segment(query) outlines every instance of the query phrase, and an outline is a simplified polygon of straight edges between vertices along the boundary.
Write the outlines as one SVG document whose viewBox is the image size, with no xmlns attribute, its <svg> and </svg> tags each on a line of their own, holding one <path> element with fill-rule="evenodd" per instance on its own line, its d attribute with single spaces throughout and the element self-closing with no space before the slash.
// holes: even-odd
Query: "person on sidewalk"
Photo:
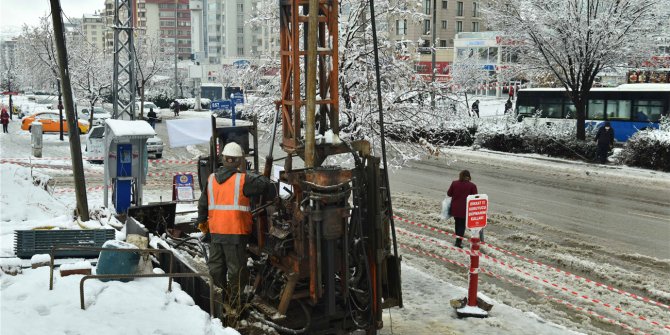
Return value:
<svg viewBox="0 0 670 335">
<path fill-rule="evenodd" d="M 479 115 L 479 100 L 476 100 L 472 105 L 472 111 L 477 117 L 477 118 L 481 117 Z"/>
<path fill-rule="evenodd" d="M 6 108 L 3 107 L 0 116 L 0 120 L 2 124 L 3 132 L 4 133 L 8 133 L 8 125 L 10 118 L 9 114 L 6 109 Z"/>
<path fill-rule="evenodd" d="M 209 253 L 208 268 L 215 285 L 223 289 L 223 301 L 226 302 L 243 295 L 244 285 L 248 282 L 247 255 L 246 248 L 252 228 L 251 198 L 263 195 L 268 199 L 273 199 L 276 193 L 274 185 L 267 177 L 250 172 L 238 171 L 244 160 L 244 154 L 241 146 L 233 141 L 225 145 L 222 155 L 223 166 L 210 175 L 198 203 L 198 217 L 196 223 L 197 227 L 204 233 L 211 233 L 211 239 Z"/>
<path fill-rule="evenodd" d="M 460 237 L 455 240 L 455 247 L 462 248 L 462 237 L 464 236 L 466 225 L 466 201 L 468 196 L 478 193 L 476 185 L 471 182 L 471 176 L 469 170 L 464 170 L 459 173 L 459 179 L 452 182 L 446 194 L 452 198 L 451 207 L 451 213 L 455 221 L 455 233 Z"/>
<path fill-rule="evenodd" d="M 154 112 L 153 108 L 150 108 L 149 112 L 147 114 L 148 121 L 151 126 L 155 129 L 155 124 L 157 119 L 157 115 L 156 112 Z"/>
<path fill-rule="evenodd" d="M 504 106 L 504 114 L 506 114 L 511 113 L 512 107 L 511 97 L 510 99 L 509 97 Z"/>
<path fill-rule="evenodd" d="M 607 163 L 608 152 L 613 148 L 614 142 L 614 130 L 611 126 L 609 121 L 605 121 L 602 127 L 599 128 L 596 135 L 594 139 L 597 144 L 597 151 L 596 158 L 602 165 Z"/>
</svg>

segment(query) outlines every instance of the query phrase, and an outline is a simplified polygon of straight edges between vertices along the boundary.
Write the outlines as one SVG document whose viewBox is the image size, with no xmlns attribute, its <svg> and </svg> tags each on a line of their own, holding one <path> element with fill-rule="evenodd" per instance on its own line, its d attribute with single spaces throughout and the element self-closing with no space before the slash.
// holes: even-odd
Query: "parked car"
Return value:
<svg viewBox="0 0 670 335">
<path fill-rule="evenodd" d="M 104 132 L 105 128 L 103 124 L 102 126 L 94 126 L 86 137 L 85 156 L 87 160 L 94 162 L 98 161 L 98 162 L 102 161 L 104 154 Z"/>
<path fill-rule="evenodd" d="M 156 118 L 157 118 L 156 122 L 162 122 L 162 116 L 160 110 L 160 108 L 158 107 L 152 102 L 145 101 L 143 105 L 143 114 L 144 120 L 147 120 L 147 116 L 151 108 L 152 109 L 153 109 L 156 114 Z M 140 114 L 139 112 L 140 106 L 140 102 L 136 102 L 135 115 L 137 120 L 137 117 L 138 119 Z"/>
<path fill-rule="evenodd" d="M 162 157 L 163 149 L 163 142 L 161 138 L 156 135 L 152 136 L 154 137 L 148 139 L 147 142 L 147 151 L 148 155 L 152 155 L 153 154 L 156 158 L 160 158 Z"/>
<path fill-rule="evenodd" d="M 93 122 L 92 126 L 103 125 L 105 119 L 111 118 L 111 114 L 107 112 L 101 107 L 93 107 Z M 79 119 L 89 121 L 90 119 L 90 107 L 85 107 L 80 110 L 78 117 Z"/>
<path fill-rule="evenodd" d="M 60 130 L 59 113 L 57 112 L 47 111 L 49 112 L 39 112 L 23 118 L 22 122 L 21 129 L 30 131 L 32 122 L 35 121 L 42 123 L 43 128 L 43 132 L 59 132 Z M 89 122 L 82 120 L 77 120 L 79 132 L 83 134 L 88 133 L 89 127 Z M 65 118 L 63 118 L 63 131 L 66 132 L 68 131 L 68 124 Z"/>
</svg>

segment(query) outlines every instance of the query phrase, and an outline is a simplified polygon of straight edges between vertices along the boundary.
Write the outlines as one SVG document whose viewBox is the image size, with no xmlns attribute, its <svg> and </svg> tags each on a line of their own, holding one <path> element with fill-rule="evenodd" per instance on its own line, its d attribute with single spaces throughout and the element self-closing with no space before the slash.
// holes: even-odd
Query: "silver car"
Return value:
<svg viewBox="0 0 670 335">
<path fill-rule="evenodd" d="M 153 137 L 148 139 L 147 142 L 147 153 L 150 155 L 154 154 L 155 158 L 160 158 L 162 157 L 163 149 L 163 142 L 161 138 L 156 135 Z"/>
</svg>

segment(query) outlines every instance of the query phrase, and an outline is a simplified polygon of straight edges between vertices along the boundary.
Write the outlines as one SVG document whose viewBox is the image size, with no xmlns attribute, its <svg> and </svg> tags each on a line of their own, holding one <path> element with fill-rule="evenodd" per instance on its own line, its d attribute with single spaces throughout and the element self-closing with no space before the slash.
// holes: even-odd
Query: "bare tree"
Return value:
<svg viewBox="0 0 670 335">
<path fill-rule="evenodd" d="M 667 1 L 661 0 L 490 0 L 485 14 L 491 29 L 504 31 L 507 37 L 513 40 L 520 50 L 520 62 L 531 68 L 538 68 L 550 72 L 560 81 L 577 110 L 577 139 L 585 140 L 586 103 L 597 74 L 607 68 L 628 64 L 634 59 L 645 58 L 649 56 L 645 51 L 651 51 L 650 38 L 657 27 L 667 24 L 660 13 L 667 11 Z"/>
<path fill-rule="evenodd" d="M 136 40 L 136 70 L 138 82 L 137 88 L 140 98 L 139 118 L 143 119 L 144 99 L 146 89 L 157 75 L 167 70 L 169 66 L 168 62 L 164 59 L 164 55 L 160 51 L 159 41 L 158 38 L 144 35 L 140 35 Z"/>
<path fill-rule="evenodd" d="M 91 125 L 93 124 L 94 108 L 95 104 L 111 89 L 112 83 L 112 62 L 111 57 L 105 57 L 102 51 L 98 49 L 93 45 L 87 43 L 83 36 L 76 36 L 71 39 L 70 48 L 71 60 L 69 64 L 72 69 L 71 74 L 72 87 L 77 97 L 81 99 L 86 99 L 90 106 L 89 121 Z"/>
</svg>

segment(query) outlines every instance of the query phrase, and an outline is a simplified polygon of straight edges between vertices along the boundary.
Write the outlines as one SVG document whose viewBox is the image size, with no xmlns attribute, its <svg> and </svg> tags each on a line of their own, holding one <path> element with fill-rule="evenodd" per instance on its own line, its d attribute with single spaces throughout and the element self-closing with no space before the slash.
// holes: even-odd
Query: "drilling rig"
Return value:
<svg viewBox="0 0 670 335">
<path fill-rule="evenodd" d="M 278 179 L 287 186 L 288 196 L 266 199 L 254 209 L 254 226 L 249 250 L 255 263 L 251 272 L 254 297 L 250 300 L 251 316 L 282 333 L 295 334 L 345 334 L 359 329 L 373 335 L 382 327 L 382 309 L 402 305 L 400 258 L 392 228 L 389 183 L 380 158 L 372 155 L 370 143 L 363 141 L 348 142 L 339 139 L 338 44 L 338 0 L 280 0 L 281 96 L 277 102 L 270 152 L 266 158 L 263 174 L 269 177 L 273 163 L 283 160 L 283 170 Z M 218 151 L 228 142 L 237 141 L 250 156 L 255 156 L 253 168 L 258 169 L 258 159 L 256 126 L 219 126 L 214 118 L 209 162 L 201 162 L 199 175 L 206 177 L 217 167 Z M 327 158 L 334 155 L 350 155 L 355 163 L 353 168 L 323 165 Z M 281 148 L 286 154 L 285 158 L 275 160 L 272 153 L 277 124 L 281 123 Z M 300 159 L 305 163 L 299 168 L 294 168 L 294 161 Z M 253 149 L 248 141 L 253 136 Z"/>
</svg>

